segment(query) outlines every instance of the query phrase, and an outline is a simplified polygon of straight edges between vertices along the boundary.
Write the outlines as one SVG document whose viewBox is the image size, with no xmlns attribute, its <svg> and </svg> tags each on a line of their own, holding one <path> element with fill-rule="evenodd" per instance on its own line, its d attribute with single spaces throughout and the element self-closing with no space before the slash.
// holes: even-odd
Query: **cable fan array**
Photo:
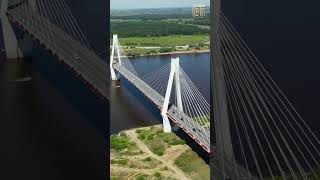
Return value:
<svg viewBox="0 0 320 180">
<path fill-rule="evenodd" d="M 121 66 L 123 66 L 132 73 L 137 76 L 138 76 L 138 74 L 128 57 L 125 54 L 125 52 L 119 41 L 119 39 L 115 44 L 115 53 L 114 57 L 116 58 L 115 61 L 119 63 L 121 61 Z M 118 51 L 119 49 L 119 53 Z M 120 61 L 119 60 L 120 58 Z"/>
<path fill-rule="evenodd" d="M 219 28 L 219 36 L 221 44 L 221 50 L 223 61 L 223 68 L 224 72 L 230 125 L 230 130 L 232 137 L 232 144 L 234 152 L 234 157 L 233 161 L 235 169 L 232 176 L 239 180 L 241 176 L 237 170 L 238 165 L 248 170 L 250 176 L 255 176 L 261 179 L 268 177 L 271 179 L 276 179 L 280 177 L 284 179 L 306 179 L 310 178 L 319 179 L 319 161 L 320 155 L 319 148 L 320 142 L 310 128 L 273 80 L 268 73 L 237 32 L 225 15 L 221 13 Z M 223 167 L 221 172 L 225 178 L 231 175 L 226 171 L 227 167 Z"/>
<path fill-rule="evenodd" d="M 210 105 L 197 88 L 182 68 L 179 65 L 179 76 L 180 82 L 181 96 L 183 108 L 184 113 L 186 114 L 196 122 L 200 125 L 199 126 L 209 131 L 210 129 Z M 141 77 L 142 80 L 151 87 L 164 97 L 165 97 L 166 90 L 168 85 L 168 81 L 170 72 L 170 63 L 169 63 L 161 67 L 148 74 Z M 170 99 L 171 105 L 177 106 L 178 102 L 177 101 L 177 96 L 176 89 L 173 87 Z"/>
<path fill-rule="evenodd" d="M 9 14 L 13 16 L 22 23 L 29 28 L 27 29 L 32 29 L 33 33 L 40 37 L 42 39 L 44 39 L 51 43 L 55 46 L 59 43 L 56 35 L 57 33 L 61 35 L 67 34 L 73 39 L 80 43 L 83 46 L 89 49 L 92 49 L 87 39 L 79 26 L 76 21 L 69 8 L 64 0 L 34 0 L 30 1 L 26 0 L 10 0 L 8 10 Z"/>
<path fill-rule="evenodd" d="M 17 34 L 17 37 L 22 36 L 22 38 L 17 40 L 24 40 L 27 42 L 31 42 L 29 38 L 32 38 L 36 45 L 49 51 L 53 55 L 57 56 L 59 60 L 65 64 L 75 75 L 85 82 L 93 92 L 98 93 L 104 97 L 109 97 L 109 90 L 108 83 L 109 79 L 107 75 L 109 68 L 108 64 L 101 60 L 94 52 L 91 48 L 88 41 L 77 24 L 68 7 L 64 0 L 12 0 L 8 2 L 8 7 L 6 13 L 9 20 L 20 30 Z"/>
<path fill-rule="evenodd" d="M 180 113 L 184 113 L 197 122 L 198 125 L 208 131 L 210 130 L 210 115 L 209 117 L 210 110 L 210 106 L 209 104 L 196 87 L 181 67 L 179 64 L 179 72 L 178 76 L 180 80 L 181 97 L 183 106 L 183 112 L 177 112 Z M 125 52 L 123 48 L 120 44 L 119 39 L 113 43 L 113 55 L 114 59 L 113 63 L 120 65 L 124 67 L 133 74 L 138 78 L 145 82 L 146 84 L 158 93 L 164 98 L 168 84 L 168 82 L 171 66 L 171 62 L 159 68 L 154 70 L 150 73 L 146 75 L 140 77 L 136 70 L 127 56 L 125 56 Z M 171 105 L 177 106 L 177 95 L 176 90 L 177 89 L 173 88 L 170 98 Z"/>
</svg>

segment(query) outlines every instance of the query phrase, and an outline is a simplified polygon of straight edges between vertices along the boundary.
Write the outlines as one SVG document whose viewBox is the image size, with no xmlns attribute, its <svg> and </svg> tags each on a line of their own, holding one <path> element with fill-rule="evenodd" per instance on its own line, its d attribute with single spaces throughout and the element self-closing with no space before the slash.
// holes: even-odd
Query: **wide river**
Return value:
<svg viewBox="0 0 320 180">
<path fill-rule="evenodd" d="M 104 102 L 98 99 L 65 69 L 63 65 L 40 54 L 31 62 L 25 62 L 17 64 L 13 62 L 4 62 L 0 58 L 0 112 L 1 128 L 0 135 L 2 144 L 1 149 L 1 161 L 6 163 L 6 167 L 16 169 L 9 178 L 2 179 L 16 179 L 14 177 L 29 179 L 61 179 L 66 176 L 72 179 L 101 179 L 105 177 L 99 172 L 105 172 L 105 168 L 98 163 L 105 160 L 105 151 L 104 142 L 105 138 L 108 108 Z M 319 51 L 320 37 L 320 26 L 319 1 L 290 1 L 289 5 L 286 1 L 237 1 L 225 0 L 222 5 L 225 15 L 229 17 L 240 33 L 280 86 L 313 130 L 320 136 L 319 110 L 320 104 L 320 87 L 319 83 L 320 71 L 320 55 Z M 122 129 L 161 123 L 156 112 L 151 111 L 142 98 L 125 82 L 121 82 L 121 87 L 113 92 L 116 96 L 113 106 L 119 113 L 110 113 L 120 118 L 113 118 L 110 123 L 112 125 L 111 132 L 117 132 Z M 80 24 L 97 52 L 101 51 L 106 48 L 108 32 L 106 5 L 106 1 L 91 1 L 80 0 L 76 1 L 68 1 Z M 203 69 L 208 68 L 208 60 L 190 57 L 195 56 L 208 56 L 202 53 L 195 55 L 186 55 L 190 58 L 180 57 L 181 61 L 189 61 L 196 66 L 184 67 L 186 72 L 190 72 L 191 77 L 206 97 L 206 93 L 202 88 L 207 88 L 204 78 L 208 77 Z M 160 57 L 145 57 L 137 58 L 134 62 L 138 66 L 147 67 L 143 64 L 152 64 L 155 68 L 171 58 L 162 56 Z M 19 77 L 32 77 L 32 81 L 24 82 L 14 82 Z"/>
<path fill-rule="evenodd" d="M 111 133 L 115 133 L 125 129 L 129 129 L 135 127 L 144 126 L 161 123 L 161 118 L 159 115 L 159 111 L 156 107 L 149 103 L 145 96 L 138 92 L 124 77 L 120 82 L 120 89 L 118 86 L 119 84 L 113 84 L 111 92 L 111 125 L 110 123 Z M 154 70 L 155 70 L 170 62 L 172 57 L 180 57 L 180 64 L 183 69 L 209 103 L 210 83 L 210 53 L 200 53 L 198 54 L 187 54 L 154 56 L 130 58 L 131 61 L 137 72 L 142 76 L 148 74 Z"/>
<path fill-rule="evenodd" d="M 0 155 L 1 163 L 5 164 L 0 179 L 53 179 L 91 179 L 106 179 L 106 133 L 109 107 L 107 103 L 99 99 L 93 94 L 60 63 L 48 56 L 41 50 L 35 48 L 33 62 L 25 62 L 5 61 L 2 52 L 0 60 L 0 138 L 1 146 Z M 101 0 L 89 1 L 85 0 L 67 1 L 75 18 L 88 38 L 94 50 L 98 53 L 106 49 L 108 29 L 107 24 L 107 1 Z M 4 48 L 1 34 L 0 39 L 0 49 Z M 26 80 L 17 82 L 16 80 Z"/>
</svg>

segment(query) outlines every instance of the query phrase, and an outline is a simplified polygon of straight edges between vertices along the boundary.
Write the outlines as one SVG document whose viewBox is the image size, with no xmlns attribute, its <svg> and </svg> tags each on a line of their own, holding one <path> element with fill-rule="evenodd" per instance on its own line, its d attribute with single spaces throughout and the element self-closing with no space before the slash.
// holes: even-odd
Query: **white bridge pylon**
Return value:
<svg viewBox="0 0 320 180">
<path fill-rule="evenodd" d="M 178 110 L 177 115 L 179 116 L 183 114 L 184 113 L 182 99 L 182 92 L 180 78 L 182 71 L 179 69 L 181 68 L 179 64 L 179 58 L 172 58 L 171 60 L 170 67 L 170 71 L 167 86 L 163 89 L 164 91 L 166 87 L 165 95 L 163 100 L 163 104 L 159 105 L 162 106 L 161 110 L 161 114 L 163 121 L 163 126 L 164 132 L 171 132 L 172 130 L 168 116 L 168 112 L 170 101 L 170 97 L 172 96 L 172 92 L 173 84 L 175 84 L 175 89 L 176 105 Z M 116 80 L 118 80 L 115 67 L 114 65 L 117 64 L 125 68 L 135 75 L 137 76 L 137 74 L 129 59 L 124 56 L 121 55 L 121 53 L 124 53 L 122 49 L 118 40 L 118 35 L 114 33 L 113 38 L 113 43 L 111 51 L 110 63 L 110 67 L 111 79 L 115 81 Z M 159 77 L 156 78 L 159 79 Z"/>
<path fill-rule="evenodd" d="M 164 132 L 172 132 L 171 127 L 167 114 L 168 109 L 169 105 L 170 95 L 171 97 L 172 86 L 175 80 L 176 95 L 177 99 L 177 106 L 179 111 L 182 112 L 183 112 L 182 100 L 181 96 L 181 92 L 179 72 L 180 67 L 179 64 L 179 58 L 172 58 L 171 61 L 171 66 L 169 78 L 165 96 L 162 111 L 161 109 L 161 113 L 163 120 L 163 124 Z"/>
<path fill-rule="evenodd" d="M 118 40 L 118 36 L 119 35 L 115 34 L 113 36 L 113 42 L 111 54 L 110 61 L 110 65 L 111 79 L 114 80 L 118 80 L 117 76 L 116 75 L 115 71 L 113 67 L 114 62 L 115 63 L 114 59 L 115 57 L 115 53 L 116 53 L 119 65 L 121 65 L 121 58 L 119 46 Z"/>
<path fill-rule="evenodd" d="M 118 40 L 118 35 L 113 35 L 113 42 L 110 63 L 111 76 L 112 80 L 118 80 L 117 73 L 129 81 L 142 93 L 158 107 L 163 121 L 163 132 L 167 133 L 179 126 L 187 133 L 202 147 L 208 152 L 210 152 L 210 119 L 208 118 L 210 114 L 210 106 L 190 78 L 179 64 L 179 58 L 171 58 L 171 62 L 160 67 L 147 74 L 142 75 L 137 72 L 132 64 L 130 59 L 125 55 L 125 51 Z M 174 127 L 171 126 L 169 118 L 173 120 Z"/>
</svg>

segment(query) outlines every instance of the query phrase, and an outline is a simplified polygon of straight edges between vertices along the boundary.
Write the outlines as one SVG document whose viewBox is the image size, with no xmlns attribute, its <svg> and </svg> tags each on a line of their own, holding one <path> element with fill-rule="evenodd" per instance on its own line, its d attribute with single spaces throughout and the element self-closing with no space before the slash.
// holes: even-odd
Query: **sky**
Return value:
<svg viewBox="0 0 320 180">
<path fill-rule="evenodd" d="M 201 4 L 210 5 L 210 0 L 111 0 L 110 3 L 111 10 L 112 9 L 127 9 L 146 8 L 154 8 L 173 7 L 191 7 L 196 4 Z"/>
</svg>

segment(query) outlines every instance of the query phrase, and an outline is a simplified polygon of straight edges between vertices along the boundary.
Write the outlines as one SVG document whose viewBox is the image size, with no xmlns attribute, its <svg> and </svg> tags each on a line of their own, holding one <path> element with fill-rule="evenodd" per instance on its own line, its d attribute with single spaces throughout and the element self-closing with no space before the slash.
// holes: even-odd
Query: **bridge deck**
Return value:
<svg viewBox="0 0 320 180">
<path fill-rule="evenodd" d="M 172 121 L 176 124 L 181 128 L 199 144 L 205 150 L 210 153 L 210 129 L 205 128 L 194 122 L 192 118 L 187 115 L 183 113 L 177 113 L 179 112 L 176 106 L 172 105 L 168 111 L 168 115 Z M 218 179 L 219 175 L 225 174 L 227 178 L 235 179 L 252 180 L 256 180 L 257 178 L 253 176 L 250 172 L 240 165 L 232 161 L 230 161 L 222 157 L 214 150 L 213 153 L 214 160 L 213 169 L 216 179 Z M 149 99 L 161 110 L 163 103 L 164 97 L 147 84 L 136 75 L 124 67 L 116 63 L 112 66 L 117 71 L 130 82 Z M 223 168 L 220 167 L 222 164 Z"/>
<path fill-rule="evenodd" d="M 22 10 L 24 6 L 19 6 L 10 10 L 9 10 L 7 14 L 10 20 L 16 23 L 20 26 L 47 48 L 49 49 L 69 66 L 78 74 L 80 75 L 96 89 L 101 94 L 105 97 L 109 97 L 109 87 L 108 85 L 110 81 L 108 64 L 102 60 L 91 50 L 83 46 L 75 39 L 47 19 L 36 12 L 31 14 Z M 172 121 L 173 121 L 192 137 L 199 144 L 207 151 L 210 152 L 210 134 L 209 130 L 201 126 L 195 122 L 189 117 L 186 114 L 182 113 L 177 114 L 177 108 L 173 105 L 168 111 L 168 115 Z M 131 82 L 161 109 L 164 98 L 136 76 L 126 69 L 118 65 L 116 69 Z"/>
<path fill-rule="evenodd" d="M 210 153 L 210 133 L 209 129 L 207 129 L 201 126 L 197 123 L 193 121 L 194 120 L 184 113 L 179 112 L 176 106 L 172 105 L 169 109 L 167 114 L 170 119 L 181 128 L 201 146 L 205 150 Z M 155 104 L 160 109 L 162 108 L 164 97 L 157 92 L 147 84 L 134 74 L 128 70 L 124 67 L 119 65 L 120 64 L 114 64 L 114 68 L 129 81 L 139 90 Z"/>
<path fill-rule="evenodd" d="M 28 14 L 18 9 L 22 7 L 17 7 L 8 11 L 8 16 L 10 20 L 18 24 L 32 36 L 36 39 L 48 49 L 52 51 L 53 54 L 57 55 L 60 60 L 62 60 L 69 66 L 79 75 L 92 86 L 92 88 L 98 92 L 106 98 L 109 98 L 109 87 L 108 85 L 110 81 L 109 73 L 109 68 L 108 64 L 99 57 L 91 50 L 87 48 L 82 45 L 76 40 L 71 36 L 45 18 L 39 14 L 34 13 L 33 15 Z"/>
<path fill-rule="evenodd" d="M 61 60 L 62 60 L 78 74 L 82 76 L 84 80 L 91 84 L 100 94 L 109 99 L 109 88 L 110 78 L 109 65 L 100 58 L 91 50 L 81 45 L 78 41 L 41 15 L 34 12 L 32 14 L 20 10 L 24 8 L 22 4 L 19 4 L 13 8 L 10 8 L 7 14 L 11 21 L 17 23 L 22 29 L 26 31 L 48 49 Z M 177 106 L 171 106 L 168 111 L 168 115 L 171 120 L 181 128 L 201 146 L 208 152 L 210 152 L 210 133 L 209 129 L 202 126 L 195 122 L 188 115 L 178 112 Z M 164 97 L 158 93 L 138 77 L 122 66 L 115 64 L 114 68 L 121 74 L 146 96 L 160 109 L 162 108 Z M 244 169 L 241 166 L 225 160 L 223 159 L 226 170 L 226 174 L 229 174 L 229 177 L 235 177 L 235 171 L 239 174 L 239 179 L 255 179 Z M 217 166 L 215 169 L 216 174 L 221 173 L 221 169 Z M 215 159 L 220 158 L 216 153 Z"/>
</svg>

